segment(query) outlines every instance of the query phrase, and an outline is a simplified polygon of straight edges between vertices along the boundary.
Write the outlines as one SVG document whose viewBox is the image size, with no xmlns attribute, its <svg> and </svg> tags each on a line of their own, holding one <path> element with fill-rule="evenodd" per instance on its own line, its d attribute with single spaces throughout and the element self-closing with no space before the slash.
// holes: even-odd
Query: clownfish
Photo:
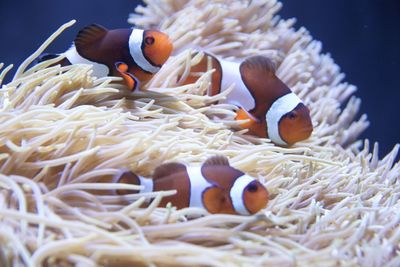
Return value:
<svg viewBox="0 0 400 267">
<path fill-rule="evenodd" d="M 212 75 L 211 84 L 209 95 L 213 96 L 225 90 L 234 83 L 235 87 L 231 93 L 227 95 L 226 99 L 219 101 L 222 103 L 227 103 L 235 105 L 239 108 L 236 114 L 235 120 L 243 120 L 248 119 L 248 122 L 242 124 L 241 126 L 248 129 L 249 133 L 263 138 L 267 137 L 273 142 L 278 145 L 289 146 L 299 141 L 305 140 L 311 135 L 313 128 L 309 110 L 297 95 L 292 92 L 289 87 L 278 78 L 275 74 L 275 67 L 273 63 L 269 58 L 262 56 L 256 56 L 250 57 L 241 62 L 227 61 L 206 53 L 201 62 L 191 68 L 191 72 L 205 72 L 207 69 L 207 62 L 210 57 L 212 66 L 215 70 Z M 194 83 L 198 78 L 189 75 L 184 84 Z"/>
<path fill-rule="evenodd" d="M 65 57 L 62 61 L 58 63 L 64 66 L 74 64 L 89 64 L 93 65 L 93 75 L 98 77 L 113 76 L 122 77 L 126 86 L 131 90 L 135 90 L 138 86 L 139 82 L 147 82 L 157 72 L 169 57 L 173 49 L 173 45 L 167 34 L 156 30 L 145 30 L 133 28 L 119 29 L 109 30 L 97 24 L 92 24 L 80 30 L 75 39 L 72 47 L 64 53 Z M 46 54 L 39 57 L 39 62 L 60 56 L 56 54 Z"/>
<path fill-rule="evenodd" d="M 210 158 L 200 166 L 188 166 L 178 163 L 169 163 L 161 165 L 155 169 L 152 179 L 139 176 L 130 171 L 122 171 L 113 178 L 113 182 L 140 185 L 144 187 L 137 193 L 143 193 L 167 190 L 177 190 L 177 194 L 162 198 L 160 206 L 166 206 L 168 202 L 180 209 L 187 207 L 197 207 L 206 209 L 210 213 L 217 213 L 247 215 L 255 214 L 267 205 L 269 198 L 268 190 L 258 181 L 254 178 L 230 166 L 227 157 L 215 156 Z M 132 192 L 127 190 L 117 190 L 117 194 L 123 195 Z"/>
</svg>

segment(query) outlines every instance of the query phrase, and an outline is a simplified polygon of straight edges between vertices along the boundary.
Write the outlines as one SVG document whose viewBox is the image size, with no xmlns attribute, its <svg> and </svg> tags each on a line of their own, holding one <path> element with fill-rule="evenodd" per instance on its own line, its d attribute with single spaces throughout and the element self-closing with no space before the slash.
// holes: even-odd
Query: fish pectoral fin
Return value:
<svg viewBox="0 0 400 267">
<path fill-rule="evenodd" d="M 117 183 L 129 184 L 136 185 L 140 185 L 140 181 L 138 176 L 134 173 L 128 170 L 125 171 L 120 173 L 116 175 L 113 179 L 114 182 Z M 117 188 L 116 193 L 120 195 L 124 195 L 132 193 L 138 192 L 138 190 L 132 190 L 118 189 Z"/>
<path fill-rule="evenodd" d="M 259 123 L 259 120 L 256 118 L 246 110 L 245 109 L 241 107 L 236 113 L 235 121 L 236 120 L 248 120 L 248 121 L 241 124 L 242 127 L 247 128 L 251 128 L 253 124 Z"/>
<path fill-rule="evenodd" d="M 138 87 L 139 83 L 137 79 L 132 73 L 128 72 L 129 68 L 129 67 L 126 63 L 122 62 L 116 62 L 115 65 L 116 70 L 119 74 L 124 80 L 125 85 L 127 86 L 129 90 L 133 91 Z"/>
<path fill-rule="evenodd" d="M 204 206 L 207 210 L 208 212 L 213 213 L 219 213 L 223 210 L 226 205 L 227 199 L 226 199 L 222 189 L 217 187 L 212 187 L 206 188 L 202 195 L 202 198 Z"/>
<path fill-rule="evenodd" d="M 249 133 L 250 133 L 257 136 L 262 138 L 266 138 L 267 136 L 267 132 L 266 125 L 265 121 L 261 121 L 255 117 L 243 108 L 241 108 L 237 111 L 236 115 L 235 120 L 248 120 L 248 121 L 241 124 L 243 128 L 249 129 Z"/>
<path fill-rule="evenodd" d="M 127 72 L 129 68 L 129 67 L 126 63 L 122 62 L 117 62 L 115 63 L 116 69 L 120 72 Z"/>
<path fill-rule="evenodd" d="M 85 46 L 90 45 L 101 39 L 107 34 L 108 30 L 102 26 L 97 24 L 92 24 L 90 25 L 85 27 L 79 31 L 76 38 L 75 39 L 75 46 L 78 48 Z"/>
<path fill-rule="evenodd" d="M 156 168 L 154 172 L 153 177 L 154 180 L 164 178 L 162 177 L 167 177 L 173 174 L 175 174 L 181 172 L 185 172 L 186 170 L 186 168 L 184 164 L 178 163 L 172 162 L 174 163 L 169 163 L 163 164 Z"/>
<path fill-rule="evenodd" d="M 139 83 L 137 79 L 131 74 L 127 72 L 122 73 L 121 71 L 121 75 L 124 80 L 124 81 L 126 85 L 130 91 L 134 91 L 138 86 Z"/>
</svg>

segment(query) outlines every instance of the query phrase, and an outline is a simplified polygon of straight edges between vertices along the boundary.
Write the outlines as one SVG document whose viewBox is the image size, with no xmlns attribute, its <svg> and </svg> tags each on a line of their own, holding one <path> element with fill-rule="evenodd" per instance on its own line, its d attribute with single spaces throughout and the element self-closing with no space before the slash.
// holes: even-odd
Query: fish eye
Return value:
<svg viewBox="0 0 400 267">
<path fill-rule="evenodd" d="M 145 38 L 145 43 L 148 45 L 152 45 L 155 41 L 154 37 L 150 36 L 149 36 Z"/>
<path fill-rule="evenodd" d="M 252 183 L 248 185 L 247 189 L 248 191 L 253 193 L 257 191 L 258 189 L 258 188 L 257 184 L 253 183 Z"/>
<path fill-rule="evenodd" d="M 297 118 L 297 114 L 296 113 L 292 111 L 293 112 L 289 112 L 288 114 L 288 118 L 292 120 L 296 119 Z"/>
</svg>

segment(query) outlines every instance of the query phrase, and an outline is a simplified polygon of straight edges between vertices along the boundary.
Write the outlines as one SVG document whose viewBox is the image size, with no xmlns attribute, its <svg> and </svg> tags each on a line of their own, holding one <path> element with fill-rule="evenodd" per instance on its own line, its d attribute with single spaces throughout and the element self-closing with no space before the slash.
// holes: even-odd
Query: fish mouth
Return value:
<svg viewBox="0 0 400 267">
<path fill-rule="evenodd" d="M 294 144 L 295 143 L 308 139 L 311 135 L 313 130 L 313 127 L 311 126 L 307 127 L 304 127 L 299 130 L 298 131 L 294 136 L 290 136 L 292 137 L 288 140 L 284 140 L 288 143 L 289 146 Z"/>
</svg>

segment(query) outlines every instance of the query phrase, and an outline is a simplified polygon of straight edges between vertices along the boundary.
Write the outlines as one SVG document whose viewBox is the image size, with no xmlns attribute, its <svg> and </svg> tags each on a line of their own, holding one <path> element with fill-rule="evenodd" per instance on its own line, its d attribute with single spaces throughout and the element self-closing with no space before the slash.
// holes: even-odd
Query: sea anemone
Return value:
<svg viewBox="0 0 400 267">
<path fill-rule="evenodd" d="M 160 265 L 243 266 L 336 266 L 341 265 L 400 266 L 400 193 L 399 164 L 394 162 L 398 149 L 398 145 L 383 159 L 378 159 L 378 145 L 356 139 L 369 124 L 365 115 L 356 118 L 361 102 L 355 95 L 356 87 L 342 81 L 344 76 L 329 55 L 321 53 L 321 43 L 313 39 L 305 28 L 293 28 L 294 20 L 283 20 L 276 15 L 282 5 L 274 0 L 247 1 L 155 0 L 138 7 L 128 22 L 144 28 L 155 27 L 169 34 L 174 43 L 175 53 L 152 80 L 133 93 L 126 91 L 114 77 L 93 78 L 90 65 L 51 66 L 58 58 L 28 68 L 29 64 L 72 22 L 65 24 L 19 67 L 11 82 L 3 85 L 0 91 L 0 266 L 124 266 Z M 201 48 L 226 58 L 243 58 L 253 55 L 267 55 L 277 64 L 277 76 L 292 88 L 310 109 L 315 129 L 310 138 L 289 148 L 277 147 L 268 140 L 247 135 L 245 130 L 237 130 L 231 105 L 213 103 L 230 92 L 211 97 L 204 94 L 210 84 L 211 71 L 200 73 L 198 82 L 188 85 L 179 84 L 203 55 L 193 53 L 193 48 Z M 115 195 L 114 189 L 138 189 L 132 185 L 111 183 L 110 178 L 124 167 L 144 176 L 150 176 L 156 166 L 172 160 L 197 165 L 216 153 L 227 156 L 233 166 L 258 178 L 270 191 L 270 203 L 255 216 L 211 215 L 199 208 L 177 209 L 173 206 L 157 207 L 162 197 L 176 192 L 170 191 L 141 194 Z M 155 198 L 148 208 L 141 205 L 149 198 Z M 6 67 L 0 75 L 0 83 L 10 69 Z"/>
</svg>

